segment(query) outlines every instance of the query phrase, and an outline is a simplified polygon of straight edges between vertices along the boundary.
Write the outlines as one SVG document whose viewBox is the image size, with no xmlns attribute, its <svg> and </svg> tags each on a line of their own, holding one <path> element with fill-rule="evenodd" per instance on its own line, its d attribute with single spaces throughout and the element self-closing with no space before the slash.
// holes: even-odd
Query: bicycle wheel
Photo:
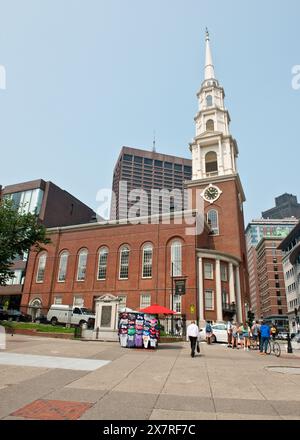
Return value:
<svg viewBox="0 0 300 440">
<path fill-rule="evenodd" d="M 281 353 L 281 351 L 280 344 L 278 342 L 274 342 L 273 345 L 273 354 L 274 352 L 275 356 L 280 357 Z"/>
<path fill-rule="evenodd" d="M 271 353 L 271 344 L 272 343 L 268 342 L 266 352 L 266 354 L 270 355 Z"/>
</svg>

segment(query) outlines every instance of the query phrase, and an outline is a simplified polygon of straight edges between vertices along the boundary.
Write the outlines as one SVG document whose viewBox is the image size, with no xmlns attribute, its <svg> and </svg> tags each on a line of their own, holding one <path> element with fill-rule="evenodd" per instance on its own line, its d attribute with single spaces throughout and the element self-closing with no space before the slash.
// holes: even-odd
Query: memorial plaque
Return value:
<svg viewBox="0 0 300 440">
<path fill-rule="evenodd" d="M 110 328 L 111 326 L 112 308 L 112 306 L 102 306 L 101 315 L 101 320 L 100 327 L 104 327 Z"/>
</svg>

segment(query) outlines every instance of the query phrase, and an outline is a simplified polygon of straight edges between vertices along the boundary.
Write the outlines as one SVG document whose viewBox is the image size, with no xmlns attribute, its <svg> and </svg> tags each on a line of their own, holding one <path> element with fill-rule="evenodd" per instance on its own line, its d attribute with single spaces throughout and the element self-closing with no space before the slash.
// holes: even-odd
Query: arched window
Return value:
<svg viewBox="0 0 300 440">
<path fill-rule="evenodd" d="M 47 258 L 47 253 L 43 253 L 39 256 L 38 265 L 36 280 L 37 283 L 43 283 L 44 281 L 44 277 L 46 264 Z"/>
<path fill-rule="evenodd" d="M 209 131 L 214 131 L 214 121 L 211 119 L 209 119 L 206 123 L 206 130 Z"/>
<path fill-rule="evenodd" d="M 213 100 L 212 95 L 207 95 L 206 98 L 206 103 L 207 107 L 211 107 L 213 104 Z"/>
<path fill-rule="evenodd" d="M 67 251 L 63 251 L 60 255 L 59 267 L 58 274 L 58 282 L 64 282 L 66 279 L 67 267 L 69 254 Z"/>
<path fill-rule="evenodd" d="M 77 277 L 77 281 L 83 281 L 85 280 L 86 272 L 87 261 L 88 253 L 87 249 L 83 249 L 79 252 L 78 256 L 78 260 Z"/>
<path fill-rule="evenodd" d="M 122 247 L 120 251 L 120 264 L 119 275 L 119 279 L 128 279 L 129 267 L 129 256 L 130 250 L 128 246 L 126 245 Z"/>
<path fill-rule="evenodd" d="M 210 226 L 212 232 L 217 235 L 219 234 L 218 214 L 218 211 L 214 209 L 211 210 L 207 212 L 207 221 Z"/>
<path fill-rule="evenodd" d="M 181 276 L 182 274 L 182 245 L 181 241 L 177 240 L 176 240 L 172 242 L 171 247 L 171 274 L 174 276 Z"/>
<path fill-rule="evenodd" d="M 211 151 L 212 152 L 208 152 L 205 157 L 205 163 L 206 173 L 214 173 L 214 174 L 218 172 L 218 168 L 217 155 L 215 152 Z"/>
<path fill-rule="evenodd" d="M 153 251 L 153 247 L 151 243 L 148 243 L 143 246 L 143 251 L 142 270 L 142 277 L 145 278 L 151 278 L 152 276 L 152 269 Z"/>
<path fill-rule="evenodd" d="M 105 280 L 106 278 L 107 265 L 108 253 L 108 248 L 106 247 L 101 247 L 98 254 L 98 274 L 97 279 L 100 280 Z"/>
</svg>

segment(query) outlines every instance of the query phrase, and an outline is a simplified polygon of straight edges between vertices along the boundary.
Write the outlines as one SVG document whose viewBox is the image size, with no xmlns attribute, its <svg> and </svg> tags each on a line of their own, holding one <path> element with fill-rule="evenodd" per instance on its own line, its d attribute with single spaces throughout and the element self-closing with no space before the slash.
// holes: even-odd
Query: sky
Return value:
<svg viewBox="0 0 300 440">
<path fill-rule="evenodd" d="M 195 133 L 194 119 L 197 109 L 196 94 L 203 80 L 205 26 L 209 28 L 216 75 L 226 92 L 226 105 L 231 115 L 231 132 L 239 147 L 238 167 L 247 200 L 245 207 L 245 222 L 260 217 L 261 211 L 274 207 L 274 198 L 284 192 L 293 193 L 300 199 L 300 191 L 296 181 L 299 168 L 300 91 L 292 87 L 292 68 L 300 64 L 299 0 L 225 0 L 43 0 L 0 0 L 0 65 L 6 74 L 6 89 L 0 89 L 0 184 L 7 185 L 40 178 L 52 181 L 96 210 L 98 206 L 96 195 L 101 188 L 111 188 L 113 168 L 122 145 L 151 149 L 155 129 L 157 151 L 190 158 L 189 144 Z"/>
</svg>

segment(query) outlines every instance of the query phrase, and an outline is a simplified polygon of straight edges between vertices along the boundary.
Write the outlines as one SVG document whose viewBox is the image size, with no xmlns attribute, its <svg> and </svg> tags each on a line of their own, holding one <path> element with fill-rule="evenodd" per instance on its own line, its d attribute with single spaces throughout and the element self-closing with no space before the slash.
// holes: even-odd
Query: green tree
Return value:
<svg viewBox="0 0 300 440">
<path fill-rule="evenodd" d="M 0 203 L 0 285 L 4 286 L 13 275 L 11 268 L 13 262 L 16 257 L 28 251 L 32 248 L 38 251 L 42 249 L 41 245 L 50 243 L 50 241 L 46 234 L 46 229 L 43 225 L 39 223 L 38 217 L 34 214 L 28 213 L 23 213 L 18 211 L 11 200 L 3 199 Z"/>
</svg>

